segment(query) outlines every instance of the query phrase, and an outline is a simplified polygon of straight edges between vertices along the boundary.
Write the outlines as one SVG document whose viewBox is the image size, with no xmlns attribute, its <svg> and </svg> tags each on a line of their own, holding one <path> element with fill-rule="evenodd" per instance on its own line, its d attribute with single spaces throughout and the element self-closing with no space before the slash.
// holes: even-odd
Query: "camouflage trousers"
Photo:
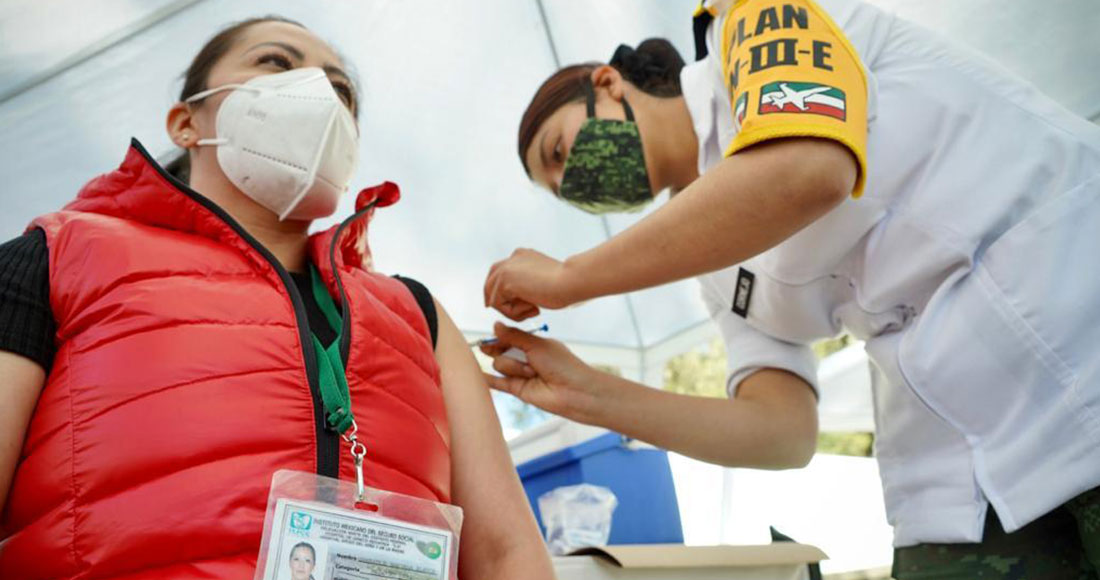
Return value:
<svg viewBox="0 0 1100 580">
<path fill-rule="evenodd" d="M 1005 533 L 992 508 L 988 512 L 983 540 L 980 544 L 922 544 L 895 550 L 893 576 L 898 580 L 1100 580 L 1100 488 L 1094 488 L 1011 534 Z"/>
</svg>

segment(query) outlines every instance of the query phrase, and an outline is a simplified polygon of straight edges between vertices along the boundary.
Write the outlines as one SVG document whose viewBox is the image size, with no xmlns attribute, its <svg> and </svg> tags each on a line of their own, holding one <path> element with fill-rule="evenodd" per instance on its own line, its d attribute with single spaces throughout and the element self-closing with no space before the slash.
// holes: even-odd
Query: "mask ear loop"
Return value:
<svg viewBox="0 0 1100 580">
<path fill-rule="evenodd" d="M 632 109 L 629 105 L 624 95 L 622 102 L 625 114 L 626 121 L 631 122 L 635 121 Z"/>
<path fill-rule="evenodd" d="M 585 94 L 587 115 L 588 118 L 595 118 L 595 96 L 591 81 L 585 81 L 582 86 Z"/>
<path fill-rule="evenodd" d="M 212 88 L 196 93 L 184 101 L 185 103 L 189 104 L 206 98 L 216 93 L 228 90 L 239 90 L 237 89 L 250 90 L 256 92 L 260 92 L 260 88 L 241 84 L 234 83 Z"/>
<path fill-rule="evenodd" d="M 259 92 L 259 89 L 242 84 L 228 84 L 222 86 L 216 87 L 199 92 L 186 99 L 184 102 L 189 105 L 222 91 L 243 89 Z M 199 146 L 220 145 L 228 144 L 229 140 L 225 138 L 208 138 L 200 139 L 195 143 Z"/>
<path fill-rule="evenodd" d="M 583 85 L 583 90 L 585 94 L 587 114 L 588 118 L 595 118 L 595 94 L 591 82 L 585 82 Z M 632 109 L 628 103 L 624 96 L 622 100 L 626 121 L 631 122 L 635 121 L 634 115 Z"/>
</svg>

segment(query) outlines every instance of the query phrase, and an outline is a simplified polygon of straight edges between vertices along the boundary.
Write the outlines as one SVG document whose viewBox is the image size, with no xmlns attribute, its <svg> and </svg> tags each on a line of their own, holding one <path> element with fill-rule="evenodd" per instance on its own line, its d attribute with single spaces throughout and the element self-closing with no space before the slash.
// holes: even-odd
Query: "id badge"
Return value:
<svg viewBox="0 0 1100 580">
<path fill-rule="evenodd" d="M 455 506 L 370 488 L 358 489 L 356 484 L 308 473 L 282 470 L 273 476 L 255 580 L 456 580 L 458 548 L 462 517 L 461 509 Z"/>
</svg>

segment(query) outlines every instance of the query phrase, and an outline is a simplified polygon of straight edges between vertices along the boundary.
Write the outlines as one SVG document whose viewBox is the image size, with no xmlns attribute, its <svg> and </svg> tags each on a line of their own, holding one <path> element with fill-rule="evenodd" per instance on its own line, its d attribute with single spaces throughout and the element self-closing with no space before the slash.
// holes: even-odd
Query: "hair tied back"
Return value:
<svg viewBox="0 0 1100 580">
<path fill-rule="evenodd" d="M 641 43 L 636 49 L 624 44 L 618 46 L 609 62 L 614 67 L 629 81 L 643 91 L 658 96 L 674 96 L 680 94 L 679 75 L 685 63 L 673 46 L 665 39 L 650 39 Z"/>
</svg>

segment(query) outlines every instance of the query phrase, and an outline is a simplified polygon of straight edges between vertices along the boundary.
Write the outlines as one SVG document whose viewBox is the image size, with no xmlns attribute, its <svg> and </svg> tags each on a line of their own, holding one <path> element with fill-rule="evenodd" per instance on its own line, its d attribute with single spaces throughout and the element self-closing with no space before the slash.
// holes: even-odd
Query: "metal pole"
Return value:
<svg viewBox="0 0 1100 580">
<path fill-rule="evenodd" d="M 202 2 L 204 0 L 180 0 L 161 8 L 76 52 L 52 67 L 16 85 L 0 94 L 0 105 L 47 82 L 57 76 L 95 57 L 131 37 L 145 31 L 175 15 Z"/>
</svg>

